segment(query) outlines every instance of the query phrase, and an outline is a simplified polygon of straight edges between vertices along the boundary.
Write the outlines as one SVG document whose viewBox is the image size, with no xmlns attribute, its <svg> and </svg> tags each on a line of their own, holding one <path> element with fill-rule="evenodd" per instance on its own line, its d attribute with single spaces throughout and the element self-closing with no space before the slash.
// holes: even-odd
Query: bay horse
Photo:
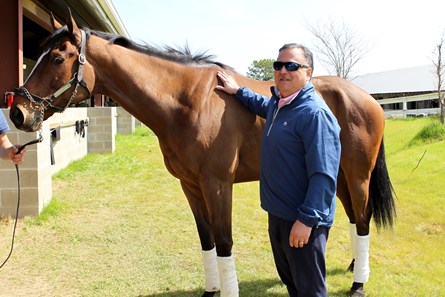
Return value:
<svg viewBox="0 0 445 297">
<path fill-rule="evenodd" d="M 42 122 L 57 112 L 62 112 L 70 105 L 90 98 L 93 93 L 103 94 L 110 97 L 148 127 L 157 135 L 165 164 L 169 172 L 179 180 L 192 211 L 196 223 L 201 245 L 205 277 L 205 291 L 203 296 L 213 296 L 218 289 L 223 297 L 239 296 L 239 291 L 234 259 L 232 252 L 232 188 L 234 183 L 259 180 L 260 144 L 264 121 L 246 109 L 231 95 L 214 89 L 220 83 L 216 72 L 223 70 L 231 74 L 239 85 L 247 86 L 259 93 L 268 94 L 272 82 L 262 82 L 245 77 L 226 65 L 215 62 L 205 53 L 194 55 L 170 48 L 162 49 L 135 43 L 127 38 L 112 34 L 79 28 L 70 12 L 66 26 L 62 26 L 51 16 L 54 31 L 43 44 L 43 52 L 23 86 L 15 89 L 15 98 L 10 111 L 10 118 L 17 128 L 26 131 L 39 131 Z M 395 208 L 391 185 L 385 161 L 383 138 L 384 124 L 383 110 L 372 97 L 351 83 L 338 77 L 322 76 L 311 79 L 315 88 L 334 113 L 341 127 L 341 141 L 342 149 L 337 194 L 343 205 L 352 227 L 351 237 L 354 266 L 354 287 L 362 287 L 369 277 L 369 236 L 370 222 L 372 215 L 377 226 L 392 226 L 395 213 Z"/>
</svg>

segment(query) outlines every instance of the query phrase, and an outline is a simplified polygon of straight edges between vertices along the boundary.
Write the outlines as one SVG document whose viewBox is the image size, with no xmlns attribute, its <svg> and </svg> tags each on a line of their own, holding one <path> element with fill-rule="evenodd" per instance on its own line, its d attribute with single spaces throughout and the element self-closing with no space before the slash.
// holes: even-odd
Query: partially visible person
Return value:
<svg viewBox="0 0 445 297">
<path fill-rule="evenodd" d="M 339 168 L 341 148 L 339 136 L 340 128 L 335 117 L 326 104 L 317 94 L 311 81 L 313 66 L 313 55 L 307 48 L 298 44 L 286 44 L 279 51 L 278 58 L 273 65 L 274 69 L 275 87 L 271 88 L 272 98 L 255 93 L 248 88 L 239 86 L 231 76 L 224 72 L 217 73 L 223 84 L 215 88 L 233 95 L 247 108 L 266 120 L 261 147 L 260 184 L 260 198 L 262 208 L 268 212 L 269 236 L 277 270 L 291 297 L 327 297 L 326 280 L 325 251 L 330 228 L 333 224 L 336 201 L 336 187 Z"/>
<path fill-rule="evenodd" d="M 5 159 L 10 159 L 14 164 L 18 165 L 22 163 L 24 159 L 24 154 L 26 150 L 25 149 L 18 153 L 20 146 L 14 145 L 11 143 L 6 133 L 10 130 L 10 128 L 2 112 L 0 112 L 0 158 Z"/>
</svg>

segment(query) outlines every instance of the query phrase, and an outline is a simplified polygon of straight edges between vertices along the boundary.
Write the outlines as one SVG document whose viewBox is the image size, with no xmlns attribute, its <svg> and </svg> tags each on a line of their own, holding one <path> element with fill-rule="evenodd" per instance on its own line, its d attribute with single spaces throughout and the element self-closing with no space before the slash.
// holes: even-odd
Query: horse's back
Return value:
<svg viewBox="0 0 445 297">
<path fill-rule="evenodd" d="M 339 121 L 342 121 L 345 116 L 350 123 L 364 124 L 360 120 L 377 124 L 384 122 L 384 114 L 382 109 L 378 103 L 373 97 L 351 82 L 335 76 L 321 76 L 319 77 L 314 77 L 312 81 L 315 88 L 326 102 Z"/>
</svg>

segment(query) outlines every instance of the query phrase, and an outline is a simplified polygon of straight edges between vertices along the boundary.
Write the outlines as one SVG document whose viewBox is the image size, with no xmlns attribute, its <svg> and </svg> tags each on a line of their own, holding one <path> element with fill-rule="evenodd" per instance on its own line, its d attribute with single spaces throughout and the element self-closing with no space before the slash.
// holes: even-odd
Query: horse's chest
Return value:
<svg viewBox="0 0 445 297">
<path fill-rule="evenodd" d="M 199 167 L 198 164 L 199 163 L 193 155 L 187 154 L 186 148 L 183 150 L 174 150 L 170 147 L 160 143 L 161 150 L 163 154 L 165 164 L 168 171 L 174 176 L 179 179 L 184 180 L 196 180 L 196 173 Z"/>
</svg>

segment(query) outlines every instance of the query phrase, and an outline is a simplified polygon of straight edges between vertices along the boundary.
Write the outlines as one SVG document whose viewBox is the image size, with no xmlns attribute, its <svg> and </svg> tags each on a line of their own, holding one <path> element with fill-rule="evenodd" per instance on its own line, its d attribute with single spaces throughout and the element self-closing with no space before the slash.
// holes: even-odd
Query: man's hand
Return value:
<svg viewBox="0 0 445 297">
<path fill-rule="evenodd" d="M 15 145 L 10 147 L 7 150 L 7 155 L 10 160 L 16 165 L 17 165 L 21 164 L 24 160 L 24 153 L 26 152 L 26 148 L 21 151 L 21 152 L 17 154 L 18 150 L 19 152 L 19 147 Z"/>
<path fill-rule="evenodd" d="M 220 78 L 223 83 L 223 85 L 218 85 L 217 84 L 216 89 L 221 90 L 229 94 L 234 94 L 238 91 L 239 87 L 239 86 L 233 78 L 233 77 L 229 75 L 224 72 L 218 71 L 218 77 Z"/>
<path fill-rule="evenodd" d="M 303 224 L 303 223 L 297 220 L 293 225 L 290 235 L 289 240 L 289 245 L 292 247 L 298 248 L 302 248 L 304 245 L 308 243 L 312 228 Z"/>
</svg>

